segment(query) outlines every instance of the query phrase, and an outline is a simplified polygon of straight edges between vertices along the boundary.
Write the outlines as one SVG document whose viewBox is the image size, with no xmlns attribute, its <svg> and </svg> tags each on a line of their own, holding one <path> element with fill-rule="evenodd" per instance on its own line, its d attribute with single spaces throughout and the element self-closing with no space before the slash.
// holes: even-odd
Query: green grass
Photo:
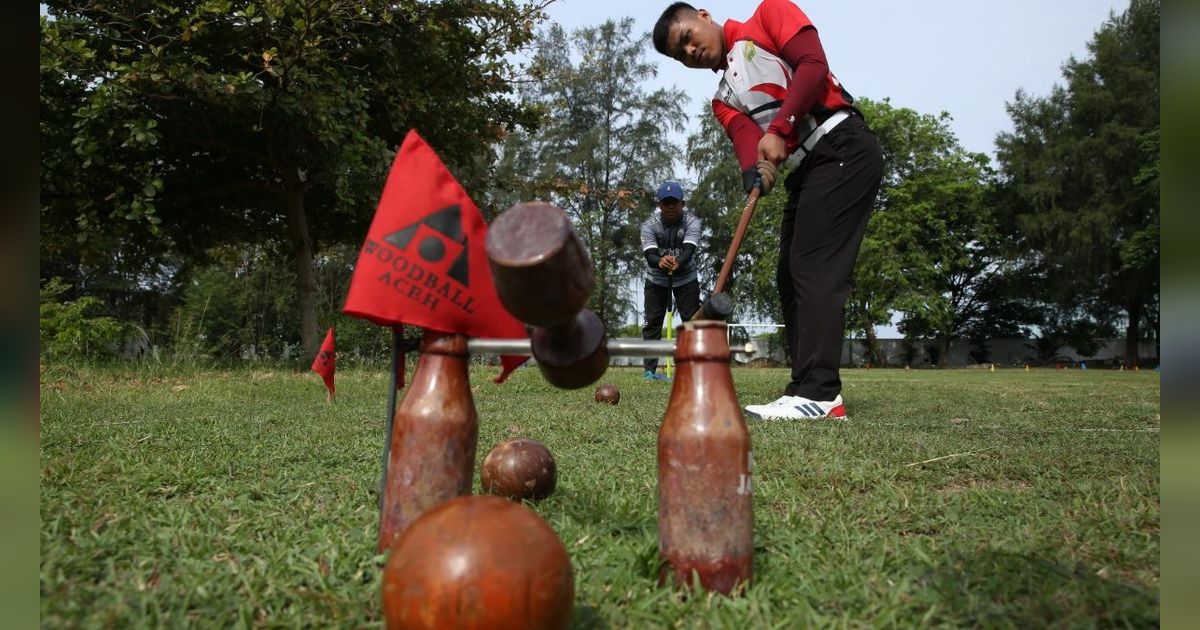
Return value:
<svg viewBox="0 0 1200 630">
<path fill-rule="evenodd" d="M 499 440 L 521 435 L 544 441 L 559 462 L 558 491 L 534 506 L 562 538 L 575 566 L 575 627 L 670 627 L 755 628 L 917 626 L 1150 626 L 1158 623 L 1159 561 L 1159 377 L 1153 372 L 1056 370 L 843 371 L 850 422 L 751 423 L 755 465 L 755 582 L 743 598 L 683 597 L 656 586 L 656 433 L 671 385 L 641 380 L 641 370 L 614 368 L 604 377 L 623 393 L 619 407 L 594 404 L 591 388 L 566 392 L 548 387 L 535 369 L 521 369 L 504 386 L 491 383 L 497 368 L 475 368 L 473 386 L 481 423 L 478 460 Z M 41 608 L 44 627 L 380 627 L 380 558 L 374 554 L 378 479 L 387 385 L 384 372 L 340 371 L 336 404 L 328 405 L 316 375 L 262 370 L 175 373 L 48 366 L 41 376 Z M 739 369 L 733 372 L 742 404 L 773 399 L 788 376 L 783 370 Z"/>
</svg>

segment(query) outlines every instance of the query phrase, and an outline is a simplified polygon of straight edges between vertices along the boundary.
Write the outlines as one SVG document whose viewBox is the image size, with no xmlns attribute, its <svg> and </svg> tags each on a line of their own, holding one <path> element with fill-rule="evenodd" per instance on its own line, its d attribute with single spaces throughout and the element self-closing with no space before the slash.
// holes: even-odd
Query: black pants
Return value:
<svg viewBox="0 0 1200 630">
<path fill-rule="evenodd" d="M 655 340 L 662 338 L 662 327 L 665 315 L 671 304 L 672 291 L 682 322 L 690 319 L 700 307 L 699 296 L 699 283 L 696 279 L 678 286 L 670 287 L 657 285 L 645 280 L 644 299 L 645 324 L 642 333 L 642 339 Z M 645 371 L 656 372 L 658 358 L 645 358 L 644 363 Z"/>
<path fill-rule="evenodd" d="M 838 125 L 815 145 L 812 153 L 786 179 L 788 198 L 783 214 L 777 279 L 791 364 L 791 380 L 783 393 L 828 402 L 841 393 L 839 368 L 845 328 L 844 307 L 850 291 L 853 268 L 882 177 L 882 148 L 862 118 L 856 114 Z"/>
</svg>

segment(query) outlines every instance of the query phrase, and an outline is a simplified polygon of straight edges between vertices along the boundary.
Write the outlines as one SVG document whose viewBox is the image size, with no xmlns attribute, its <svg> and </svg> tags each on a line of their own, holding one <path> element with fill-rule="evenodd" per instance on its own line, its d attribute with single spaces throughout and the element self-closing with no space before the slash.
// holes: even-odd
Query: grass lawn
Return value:
<svg viewBox="0 0 1200 630">
<path fill-rule="evenodd" d="M 808 626 L 1153 626 L 1159 621 L 1159 374 L 1092 370 L 844 370 L 848 422 L 751 423 L 755 471 L 755 582 L 743 598 L 683 597 L 656 586 L 656 436 L 671 384 L 642 381 L 640 369 L 614 368 L 603 378 L 622 390 L 619 407 L 595 404 L 592 389 L 555 391 L 533 367 L 519 370 L 505 385 L 492 384 L 497 368 L 476 368 L 471 376 L 481 423 L 477 464 L 499 440 L 521 435 L 545 442 L 559 463 L 558 491 L 533 507 L 560 535 L 575 565 L 575 627 L 794 628 Z M 50 365 L 43 369 L 41 393 L 41 610 L 43 627 L 381 627 L 379 593 L 383 557 L 374 554 L 387 381 L 384 371 L 338 371 L 338 401 L 328 406 L 318 376 L 277 370 L 168 371 Z M 788 376 L 784 370 L 744 368 L 733 371 L 743 405 L 775 398 Z"/>
</svg>

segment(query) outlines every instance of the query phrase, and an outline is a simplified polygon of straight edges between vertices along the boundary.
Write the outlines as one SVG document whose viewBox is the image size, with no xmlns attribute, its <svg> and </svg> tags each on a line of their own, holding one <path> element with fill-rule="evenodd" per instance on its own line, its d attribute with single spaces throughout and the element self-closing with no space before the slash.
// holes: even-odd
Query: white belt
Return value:
<svg viewBox="0 0 1200 630">
<path fill-rule="evenodd" d="M 839 124 L 851 115 L 850 110 L 840 110 L 833 114 L 811 132 L 796 150 L 784 161 L 783 166 L 790 169 L 796 167 L 813 149 L 818 141 Z"/>
</svg>

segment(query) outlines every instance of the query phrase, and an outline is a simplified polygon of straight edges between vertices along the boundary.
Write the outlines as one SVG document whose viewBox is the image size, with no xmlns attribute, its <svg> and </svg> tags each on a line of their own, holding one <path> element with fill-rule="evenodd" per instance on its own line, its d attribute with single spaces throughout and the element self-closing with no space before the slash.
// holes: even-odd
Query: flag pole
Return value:
<svg viewBox="0 0 1200 630">
<path fill-rule="evenodd" d="M 382 453 L 381 477 L 379 487 L 379 492 L 380 528 L 382 528 L 383 518 L 383 503 L 388 473 L 388 464 L 390 456 L 391 437 L 393 428 L 396 404 L 397 380 L 397 370 L 399 361 L 403 360 L 401 350 L 401 335 L 393 326 L 393 341 L 390 386 L 388 398 L 388 408 L 386 416 L 386 426 L 385 441 Z"/>
</svg>

